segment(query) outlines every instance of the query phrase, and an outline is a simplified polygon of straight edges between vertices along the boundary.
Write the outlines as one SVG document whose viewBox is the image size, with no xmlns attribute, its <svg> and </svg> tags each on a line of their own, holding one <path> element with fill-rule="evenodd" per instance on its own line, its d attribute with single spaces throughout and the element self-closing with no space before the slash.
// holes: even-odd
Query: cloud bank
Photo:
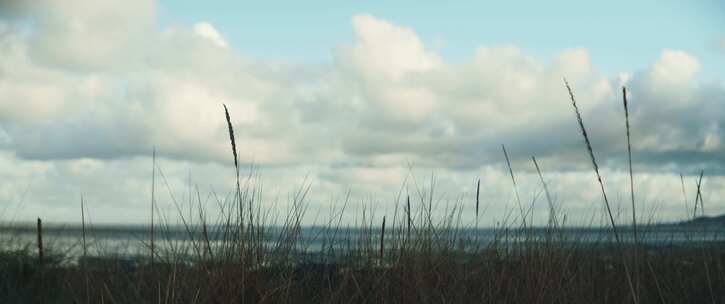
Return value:
<svg viewBox="0 0 725 304">
<path fill-rule="evenodd" d="M 352 16 L 353 41 L 335 48 L 331 65 L 312 65 L 258 61 L 231 47 L 224 35 L 208 22 L 163 27 L 156 23 L 156 7 L 152 1 L 97 1 L 9 1 L 0 10 L 0 58 L 0 154 L 10 182 L 0 193 L 7 203 L 18 200 L 26 184 L 46 183 L 42 192 L 34 192 L 39 205 L 57 208 L 65 221 L 75 217 L 64 201 L 91 187 L 108 189 L 120 207 L 145 203 L 150 152 L 155 147 L 183 188 L 186 168 L 206 185 L 229 186 L 225 171 L 231 160 L 221 104 L 230 107 L 243 164 L 257 164 L 277 184 L 297 184 L 306 175 L 320 192 L 343 193 L 348 187 L 363 195 L 395 193 L 409 174 L 410 165 L 424 172 L 436 171 L 452 191 L 466 192 L 477 176 L 485 175 L 492 200 L 507 201 L 510 187 L 501 166 L 500 144 L 506 144 L 516 167 L 525 176 L 531 174 L 530 156 L 535 155 L 545 169 L 561 183 L 562 201 L 597 201 L 596 192 L 589 191 L 589 165 L 562 78 L 566 77 L 573 86 L 598 157 L 612 175 L 616 186 L 626 158 L 621 86 L 628 86 L 636 171 L 642 173 L 644 191 L 657 195 L 655 179 L 664 184 L 679 182 L 679 174 L 692 175 L 704 167 L 711 176 L 725 173 L 725 151 L 722 128 L 725 124 L 725 84 L 697 78 L 703 62 L 680 50 L 664 50 L 646 69 L 608 76 L 598 72 L 585 49 L 564 50 L 554 59 L 545 63 L 514 46 L 481 46 L 465 62 L 450 63 L 425 44 L 413 29 L 368 15 Z M 113 181 L 92 180 L 89 174 L 113 172 Z M 679 190 L 658 199 L 681 202 Z M 29 174 L 45 180 L 32 182 Z M 532 179 L 530 193 L 538 191 Z"/>
</svg>

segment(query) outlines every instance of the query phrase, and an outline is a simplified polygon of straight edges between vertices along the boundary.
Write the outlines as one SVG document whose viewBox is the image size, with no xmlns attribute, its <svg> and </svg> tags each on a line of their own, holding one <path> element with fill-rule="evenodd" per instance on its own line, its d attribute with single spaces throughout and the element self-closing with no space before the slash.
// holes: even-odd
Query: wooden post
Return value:
<svg viewBox="0 0 725 304">
<path fill-rule="evenodd" d="M 42 222 L 40 218 L 38 218 L 37 221 L 37 242 L 38 250 L 39 264 L 43 265 L 44 257 L 43 249 L 42 232 Z"/>
<path fill-rule="evenodd" d="M 87 252 L 86 238 L 85 221 L 84 202 L 82 194 L 81 196 L 81 206 L 82 226 L 82 236 L 83 256 L 84 262 L 86 262 Z"/>
<path fill-rule="evenodd" d="M 384 253 L 384 248 L 385 228 L 385 216 L 383 216 L 382 227 L 381 231 L 380 244 L 380 263 L 381 267 L 383 265 Z"/>
<path fill-rule="evenodd" d="M 410 241 L 411 231 L 412 220 L 411 211 L 410 198 L 408 194 L 407 199 L 407 203 L 406 207 L 407 211 L 407 233 L 406 242 L 408 242 Z"/>
</svg>

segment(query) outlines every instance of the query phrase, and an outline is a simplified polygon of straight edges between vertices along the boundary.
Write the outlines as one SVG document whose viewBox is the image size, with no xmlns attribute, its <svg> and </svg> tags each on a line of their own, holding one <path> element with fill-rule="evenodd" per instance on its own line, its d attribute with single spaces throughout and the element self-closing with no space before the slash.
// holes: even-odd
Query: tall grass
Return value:
<svg viewBox="0 0 725 304">
<path fill-rule="evenodd" d="M 704 173 L 704 170 L 701 170 L 699 177 L 696 184 L 696 194 L 693 213 L 693 219 L 697 217 L 697 211 L 698 201 L 700 202 L 701 208 L 701 212 L 704 216 L 704 207 L 702 206 L 701 195 L 701 190 L 700 190 Z"/>
<path fill-rule="evenodd" d="M 150 263 L 153 267 L 154 262 L 155 250 L 155 242 L 154 244 L 155 238 L 154 226 L 155 214 L 155 197 L 156 175 L 156 149 L 154 148 L 152 152 L 152 169 L 151 186 L 150 219 L 150 233 L 149 237 L 150 241 Z"/>
<path fill-rule="evenodd" d="M 534 164 L 545 194 L 549 209 L 549 215 L 548 226 L 551 228 L 555 228 L 558 226 L 558 222 L 556 214 L 556 209 L 553 202 L 551 195 L 549 191 L 548 186 L 544 179 L 536 158 L 532 155 L 532 160 Z"/>
<path fill-rule="evenodd" d="M 622 89 L 624 112 L 625 110 L 625 120 L 627 143 L 628 161 L 630 184 L 630 191 L 632 211 L 632 223 L 634 235 L 634 240 L 636 244 L 638 240 L 637 227 L 637 221 L 635 200 L 634 191 L 634 181 L 632 163 L 631 137 L 630 134 L 629 109 L 628 104 L 626 87 L 623 87 Z"/>
<path fill-rule="evenodd" d="M 518 187 L 513 170 L 511 164 L 505 145 L 502 145 L 503 154 L 504 154 L 506 162 L 511 178 L 514 191 L 516 202 L 519 209 L 522 222 L 522 226 L 525 230 L 527 226 L 526 219 L 527 215 L 526 211 L 525 211 L 521 202 L 519 194 Z"/>
<path fill-rule="evenodd" d="M 620 238 L 611 208 L 599 170 L 591 143 L 573 93 L 569 84 L 565 79 L 564 81 L 570 97 L 584 141 L 591 160 L 602 195 L 610 221 L 613 233 L 618 244 L 623 247 L 622 239 Z M 625 269 L 625 274 L 630 290 L 632 297 L 634 303 L 638 303 L 638 298 L 636 290 L 633 283 L 632 276 L 629 271 L 627 260 L 623 257 L 622 262 Z"/>
<path fill-rule="evenodd" d="M 629 110 L 626 87 L 622 87 L 623 105 L 625 116 L 625 123 L 627 143 L 628 162 L 630 186 L 630 193 L 632 213 L 632 225 L 635 248 L 633 263 L 635 282 L 635 295 L 639 296 L 639 276 L 638 252 L 636 251 L 639 244 L 639 240 L 637 224 L 637 217 L 635 201 L 634 186 L 634 178 L 632 164 L 632 159 L 631 138 L 630 131 Z"/>
</svg>

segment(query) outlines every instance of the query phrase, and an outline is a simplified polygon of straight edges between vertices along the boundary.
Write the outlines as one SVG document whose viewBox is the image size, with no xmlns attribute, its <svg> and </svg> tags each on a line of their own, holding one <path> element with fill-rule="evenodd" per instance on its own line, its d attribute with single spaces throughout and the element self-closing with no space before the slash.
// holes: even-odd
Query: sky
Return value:
<svg viewBox="0 0 725 304">
<path fill-rule="evenodd" d="M 477 179 L 481 179 L 482 226 L 517 220 L 515 194 L 501 147 L 505 143 L 523 204 L 531 205 L 535 224 L 546 225 L 549 210 L 530 156 L 536 156 L 554 203 L 574 226 L 603 224 L 602 199 L 563 79 L 569 80 L 577 100 L 619 222 L 627 223 L 630 210 L 622 86 L 627 86 L 630 111 L 636 201 L 641 222 L 682 220 L 692 215 L 697 175 L 704 169 L 703 195 L 706 215 L 725 214 L 725 145 L 725 5 L 718 1 L 610 1 L 596 4 L 573 1 L 458 2 L 454 4 L 380 1 L 340 3 L 336 1 L 289 2 L 104 0 L 50 1 L 2 0 L 0 10 L 0 220 L 25 223 L 41 216 L 46 222 L 72 223 L 80 221 L 80 197 L 84 196 L 92 222 L 146 224 L 150 218 L 152 154 L 156 149 L 156 199 L 162 218 L 176 222 L 179 211 L 201 202 L 210 218 L 222 214 L 219 205 L 233 194 L 235 174 L 223 108 L 227 104 L 236 134 L 243 184 L 260 193 L 259 207 L 270 212 L 271 224 L 284 217 L 299 190 L 309 188 L 305 224 L 324 224 L 345 205 L 344 220 L 359 225 L 363 209 L 369 218 L 392 216 L 407 194 L 416 205 L 433 198 L 436 216 L 460 208 L 464 223 L 472 223 Z"/>
</svg>

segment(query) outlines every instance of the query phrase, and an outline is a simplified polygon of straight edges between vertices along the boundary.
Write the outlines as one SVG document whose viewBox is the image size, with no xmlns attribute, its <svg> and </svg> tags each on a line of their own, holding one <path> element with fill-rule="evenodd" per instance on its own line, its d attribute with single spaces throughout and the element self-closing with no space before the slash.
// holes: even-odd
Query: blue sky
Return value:
<svg viewBox="0 0 725 304">
<path fill-rule="evenodd" d="M 160 21 L 162 25 L 207 21 L 223 32 L 234 48 L 252 57 L 274 61 L 306 63 L 327 63 L 332 60 L 335 46 L 352 40 L 351 17 L 360 14 L 369 14 L 414 29 L 423 41 L 453 63 L 470 59 L 478 46 L 514 45 L 540 60 L 549 60 L 561 51 L 573 48 L 587 48 L 594 63 L 601 71 L 610 74 L 641 69 L 648 65 L 665 49 L 685 50 L 704 62 L 702 77 L 722 76 L 725 69 L 725 52 L 717 45 L 725 36 L 725 2 L 716 0 L 692 1 L 542 1 L 440 1 L 278 1 L 248 1 L 214 0 L 210 1 L 164 0 L 159 3 Z"/>
</svg>

